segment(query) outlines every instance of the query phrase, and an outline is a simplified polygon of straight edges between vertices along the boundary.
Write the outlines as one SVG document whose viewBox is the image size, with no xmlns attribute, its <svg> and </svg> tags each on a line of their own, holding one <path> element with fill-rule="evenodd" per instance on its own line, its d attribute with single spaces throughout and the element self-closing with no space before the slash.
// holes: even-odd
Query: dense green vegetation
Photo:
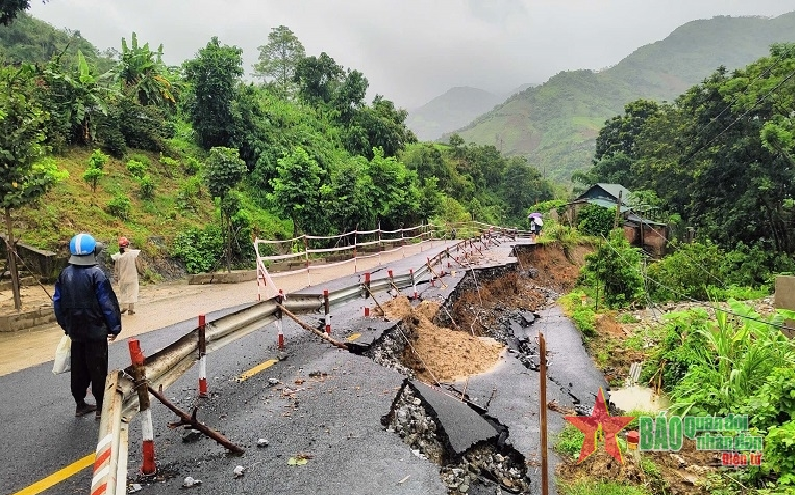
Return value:
<svg viewBox="0 0 795 495">
<path fill-rule="evenodd" d="M 684 219 L 695 228 L 697 236 L 713 240 L 723 249 L 748 252 L 760 257 L 768 252 L 768 268 L 785 265 L 788 261 L 780 256 L 795 254 L 795 231 L 791 228 L 795 217 L 795 171 L 792 109 L 795 96 L 795 44 L 773 45 L 770 55 L 732 73 L 721 69 L 668 105 L 641 101 L 628 104 L 624 115 L 611 119 L 599 133 L 594 167 L 577 178 L 584 183 L 618 181 L 631 190 L 651 191 L 663 211 Z"/>
<path fill-rule="evenodd" d="M 124 232 L 141 247 L 149 236 L 165 237 L 165 252 L 180 259 L 192 272 L 251 262 L 251 236 L 286 238 L 301 233 L 327 235 L 355 229 L 394 228 L 423 222 L 474 219 L 494 223 L 521 223 L 533 202 L 553 198 L 553 188 L 524 159 L 503 157 L 494 146 L 480 146 L 453 139 L 450 145 L 419 144 L 405 124 L 407 113 L 379 94 L 370 102 L 364 101 L 369 82 L 362 72 L 338 65 L 328 53 L 307 56 L 298 38 L 284 25 L 272 30 L 262 46 L 255 70 L 262 84 L 245 84 L 241 48 L 224 44 L 216 36 L 178 68 L 163 64 L 163 46 L 154 47 L 132 35 L 121 43 L 120 50 L 102 55 L 76 33 L 61 32 L 22 13 L 10 26 L 0 28 L 3 78 L 14 80 L 0 109 L 1 124 L 11 129 L 24 120 L 26 131 L 4 135 L 2 161 L 9 169 L 30 163 L 44 200 L 38 204 L 14 203 L 14 226 L 25 242 L 52 249 L 59 248 L 75 231 L 86 230 L 107 241 Z M 10 113 L 23 99 L 32 113 L 28 118 Z M 0 188 L 17 187 L 10 177 Z M 26 146 L 28 159 L 18 152 Z"/>
<path fill-rule="evenodd" d="M 795 41 L 795 12 L 770 19 L 751 17 L 718 17 L 708 20 L 690 22 L 678 28 L 662 41 L 639 48 L 615 66 L 599 71 L 581 70 L 558 73 L 541 86 L 528 89 L 512 97 L 458 132 L 465 140 L 483 144 L 496 144 L 504 153 L 526 155 L 529 161 L 554 179 L 568 181 L 573 172 L 587 168 L 591 161 L 598 132 L 605 120 L 620 112 L 627 102 L 642 98 L 660 102 L 671 101 L 688 88 L 702 80 L 718 67 L 739 68 L 764 55 L 772 43 Z"/>
</svg>

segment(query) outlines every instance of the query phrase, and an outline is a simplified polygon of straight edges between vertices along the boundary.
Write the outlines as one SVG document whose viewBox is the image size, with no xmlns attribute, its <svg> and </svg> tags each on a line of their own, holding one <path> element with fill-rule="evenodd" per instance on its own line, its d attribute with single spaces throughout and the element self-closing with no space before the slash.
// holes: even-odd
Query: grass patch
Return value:
<svg viewBox="0 0 795 495">
<path fill-rule="evenodd" d="M 649 495 L 651 493 L 640 487 L 628 485 L 624 485 L 612 482 L 598 481 L 583 479 L 573 483 L 564 483 L 559 486 L 559 492 L 563 495 Z"/>
<path fill-rule="evenodd" d="M 555 438 L 554 445 L 557 452 L 568 457 L 573 458 L 579 457 L 584 439 L 584 435 L 578 428 L 568 423 L 564 428 Z"/>
</svg>

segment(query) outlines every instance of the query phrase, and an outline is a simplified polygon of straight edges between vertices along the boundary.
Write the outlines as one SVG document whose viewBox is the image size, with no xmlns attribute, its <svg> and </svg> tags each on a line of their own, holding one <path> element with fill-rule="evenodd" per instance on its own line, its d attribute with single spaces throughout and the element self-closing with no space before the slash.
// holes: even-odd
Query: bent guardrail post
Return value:
<svg viewBox="0 0 795 495">
<path fill-rule="evenodd" d="M 141 470 L 142 474 L 146 476 L 152 476 L 156 474 L 157 470 L 155 462 L 154 444 L 153 423 L 151 414 L 149 393 L 146 384 L 146 377 L 145 358 L 140 347 L 140 341 L 136 339 L 131 339 L 128 342 L 133 369 L 133 375 L 139 403 L 139 409 L 142 414 L 141 420 L 142 434 L 142 446 L 143 460 Z"/>
<path fill-rule="evenodd" d="M 126 487 L 126 445 L 122 446 L 122 430 L 121 416 L 123 396 L 118 387 L 120 371 L 115 370 L 107 375 L 103 400 L 103 405 L 96 449 L 91 489 L 91 494 L 99 494 L 114 495 L 118 493 L 125 493 L 124 488 L 119 492 L 119 486 Z M 119 469 L 122 458 L 124 461 L 124 471 Z M 124 458 L 119 454 L 125 453 Z"/>
<path fill-rule="evenodd" d="M 198 344 L 199 366 L 199 397 L 204 398 L 208 397 L 208 391 L 206 375 L 206 324 L 205 315 L 201 314 L 198 318 L 199 325 L 198 328 Z"/>
<path fill-rule="evenodd" d="M 164 405 L 179 417 L 181 421 L 174 423 L 169 423 L 168 427 L 172 429 L 182 426 L 191 426 L 191 428 L 198 431 L 211 438 L 236 455 L 243 455 L 245 450 L 229 441 L 225 436 L 211 429 L 201 422 L 196 419 L 196 415 L 198 408 L 195 406 L 191 416 L 176 407 L 162 394 L 162 386 L 160 391 L 156 391 L 152 387 L 148 387 L 148 391 Z"/>
<path fill-rule="evenodd" d="M 370 288 L 370 273 L 366 271 L 365 276 L 365 281 L 363 286 L 365 290 L 364 299 L 365 299 L 364 308 L 364 316 L 369 318 L 370 309 L 367 303 L 367 299 L 370 293 L 369 286 Z"/>
<path fill-rule="evenodd" d="M 313 328 L 300 320 L 297 316 L 284 307 L 280 305 L 278 307 L 282 312 L 283 314 L 287 316 L 293 320 L 300 326 L 306 330 L 316 335 L 327 342 L 336 347 L 346 350 L 348 350 L 348 345 L 344 343 L 339 342 L 332 338 L 326 335 L 325 333 Z"/>
<path fill-rule="evenodd" d="M 323 296 L 324 317 L 325 329 L 327 336 L 331 336 L 330 311 L 329 293 L 328 289 L 324 289 Z"/>
<path fill-rule="evenodd" d="M 284 297 L 282 289 L 279 289 L 279 294 L 276 296 L 277 306 L 275 313 L 276 319 L 276 323 L 278 334 L 278 346 L 279 350 L 283 350 L 285 346 L 284 341 L 283 328 L 281 318 L 282 320 L 282 314 L 281 305 L 284 301 Z"/>
</svg>

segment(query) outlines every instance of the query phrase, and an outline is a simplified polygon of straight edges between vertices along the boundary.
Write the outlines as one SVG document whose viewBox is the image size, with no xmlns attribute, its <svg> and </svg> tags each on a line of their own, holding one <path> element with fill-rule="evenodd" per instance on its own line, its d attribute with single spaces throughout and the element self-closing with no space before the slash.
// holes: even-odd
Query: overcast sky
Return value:
<svg viewBox="0 0 795 495">
<path fill-rule="evenodd" d="M 310 56 L 325 51 L 339 64 L 362 71 L 370 82 L 371 97 L 376 92 L 411 110 L 455 86 L 472 86 L 495 92 L 506 92 L 526 82 L 540 83 L 561 70 L 606 67 L 617 63 L 639 46 L 661 40 L 682 23 L 719 15 L 753 15 L 774 16 L 795 10 L 795 0 L 47 0 L 31 0 L 31 14 L 60 28 L 76 29 L 99 48 L 120 47 L 120 39 L 135 30 L 140 42 L 163 43 L 166 62 L 175 65 L 192 56 L 215 35 L 224 43 L 243 47 L 247 74 L 258 57 L 257 46 L 264 44 L 271 29 L 283 23 L 294 31 Z"/>
</svg>

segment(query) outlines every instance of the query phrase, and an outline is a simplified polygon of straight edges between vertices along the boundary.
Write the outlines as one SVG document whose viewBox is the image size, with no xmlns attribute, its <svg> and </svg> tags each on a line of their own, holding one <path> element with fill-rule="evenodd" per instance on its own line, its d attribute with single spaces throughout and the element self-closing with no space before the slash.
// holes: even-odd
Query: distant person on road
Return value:
<svg viewBox="0 0 795 495">
<path fill-rule="evenodd" d="M 71 239 L 69 265 L 61 271 L 56 282 L 53 299 L 54 312 L 59 325 L 71 339 L 71 391 L 76 403 L 75 417 L 81 417 L 96 410 L 96 418 L 100 419 L 106 378 L 108 371 L 108 342 L 116 339 L 121 330 L 121 318 L 118 300 L 105 273 L 97 266 L 96 254 L 105 247 L 88 234 L 78 234 Z M 85 403 L 86 394 L 90 384 L 97 405 Z"/>
<path fill-rule="evenodd" d="M 122 307 L 121 314 L 127 312 L 131 315 L 135 315 L 134 305 L 137 301 L 139 293 L 139 284 L 137 263 L 140 250 L 129 249 L 130 242 L 127 238 L 123 236 L 119 238 L 119 253 L 111 256 L 115 263 L 115 275 L 119 285 L 119 299 Z"/>
<path fill-rule="evenodd" d="M 539 236 L 541 235 L 541 233 L 543 226 L 543 221 L 541 217 L 537 216 L 538 217 L 534 217 L 535 227 L 535 234 Z"/>
</svg>

